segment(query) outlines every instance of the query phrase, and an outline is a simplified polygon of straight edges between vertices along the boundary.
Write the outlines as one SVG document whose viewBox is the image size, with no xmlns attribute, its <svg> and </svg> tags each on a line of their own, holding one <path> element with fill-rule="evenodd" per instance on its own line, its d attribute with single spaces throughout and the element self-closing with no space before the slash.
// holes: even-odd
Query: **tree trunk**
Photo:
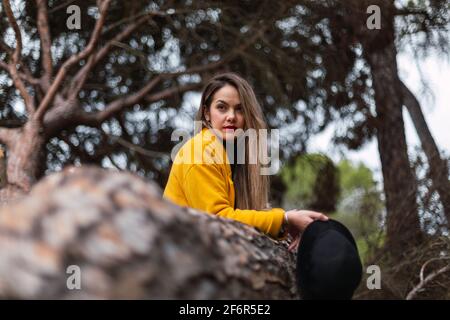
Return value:
<svg viewBox="0 0 450 320">
<path fill-rule="evenodd" d="M 93 167 L 76 168 L 72 167 L 41 180 L 23 200 L 0 209 L 0 298 L 55 298 L 76 299 L 80 298 L 185 299 L 298 299 L 295 277 L 295 255 L 288 252 L 286 243 L 276 241 L 241 223 L 178 207 L 162 199 L 160 189 L 129 173 L 115 172 Z M 76 289 L 77 270 L 66 273 L 67 268 L 74 265 L 79 267 L 80 289 Z"/>
<path fill-rule="evenodd" d="M 0 204 L 3 205 L 28 193 L 32 186 L 36 181 L 36 176 L 39 165 L 39 155 L 45 143 L 44 135 L 40 131 L 40 126 L 30 120 L 22 128 L 18 129 L 18 134 L 14 135 L 13 142 L 8 146 L 7 156 L 2 157 L 1 175 L 6 176 L 5 181 L 2 181 L 2 186 L 0 192 Z"/>
<path fill-rule="evenodd" d="M 402 81 L 400 81 L 403 97 L 403 102 L 408 110 L 415 127 L 417 133 L 421 142 L 422 148 L 426 155 L 430 169 L 430 174 L 434 188 L 438 192 L 442 204 L 449 228 L 450 228 L 450 186 L 448 166 L 446 160 L 442 159 L 438 148 L 428 127 L 420 105 L 414 94 L 410 91 Z"/>
<path fill-rule="evenodd" d="M 396 51 L 392 34 L 391 39 L 380 48 L 372 47 L 364 48 L 366 58 L 371 68 L 377 115 L 377 138 L 383 174 L 387 213 L 387 241 L 394 255 L 399 257 L 404 249 L 421 240 L 421 230 L 418 215 L 417 200 L 416 202 L 417 189 L 416 180 L 409 163 L 402 113 L 402 98 L 400 93 L 396 91 L 398 80 L 398 73 L 396 61 Z"/>
</svg>

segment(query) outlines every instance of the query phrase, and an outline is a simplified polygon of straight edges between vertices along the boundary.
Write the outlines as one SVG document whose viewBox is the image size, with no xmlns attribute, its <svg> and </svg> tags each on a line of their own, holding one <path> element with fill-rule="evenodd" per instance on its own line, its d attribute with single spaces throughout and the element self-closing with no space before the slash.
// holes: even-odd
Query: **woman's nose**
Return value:
<svg viewBox="0 0 450 320">
<path fill-rule="evenodd" d="M 232 120 L 236 119 L 235 118 L 235 112 L 234 110 L 230 110 L 227 115 L 227 119 Z"/>
</svg>

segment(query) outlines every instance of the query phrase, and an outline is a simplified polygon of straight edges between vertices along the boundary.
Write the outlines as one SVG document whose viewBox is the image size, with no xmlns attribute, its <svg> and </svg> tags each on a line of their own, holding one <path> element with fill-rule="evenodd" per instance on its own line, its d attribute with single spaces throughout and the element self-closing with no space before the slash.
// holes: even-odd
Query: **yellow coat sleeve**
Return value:
<svg viewBox="0 0 450 320">
<path fill-rule="evenodd" d="M 214 164 L 201 164 L 191 166 L 186 174 L 184 181 L 185 196 L 190 207 L 208 212 L 223 217 L 239 221 L 255 227 L 259 230 L 270 235 L 275 238 L 278 236 L 284 216 L 284 210 L 277 208 L 265 211 L 249 210 L 234 209 L 234 204 L 231 203 L 230 195 L 224 175 L 221 171 L 220 167 Z"/>
</svg>

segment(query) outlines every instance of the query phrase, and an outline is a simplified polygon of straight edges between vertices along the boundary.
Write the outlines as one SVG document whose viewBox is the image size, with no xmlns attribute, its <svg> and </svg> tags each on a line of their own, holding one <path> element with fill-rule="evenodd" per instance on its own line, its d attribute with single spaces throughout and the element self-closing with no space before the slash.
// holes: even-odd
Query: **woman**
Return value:
<svg viewBox="0 0 450 320">
<path fill-rule="evenodd" d="M 249 150 L 256 150 L 260 155 L 260 144 L 245 140 L 243 149 L 238 149 L 245 152 L 245 163 L 237 165 L 235 159 L 229 162 L 225 145 L 236 140 L 243 131 L 254 128 L 257 133 L 266 127 L 261 108 L 251 87 L 244 79 L 233 73 L 226 73 L 213 77 L 204 89 L 196 119 L 201 122 L 201 130 L 180 149 L 175 158 L 163 196 L 181 206 L 187 206 L 223 217 L 230 218 L 251 225 L 277 239 L 283 239 L 289 232 L 294 238 L 288 250 L 297 250 L 301 232 L 314 220 L 327 220 L 326 216 L 320 213 L 306 210 L 294 210 L 286 211 L 280 208 L 268 209 L 269 180 L 267 176 L 260 174 L 261 166 L 259 162 L 249 161 Z"/>
</svg>

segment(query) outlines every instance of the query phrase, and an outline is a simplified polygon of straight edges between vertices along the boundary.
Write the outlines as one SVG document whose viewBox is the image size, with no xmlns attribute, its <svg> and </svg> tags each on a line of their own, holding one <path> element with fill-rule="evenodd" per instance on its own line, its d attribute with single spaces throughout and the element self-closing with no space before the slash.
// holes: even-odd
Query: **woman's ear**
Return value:
<svg viewBox="0 0 450 320">
<path fill-rule="evenodd" d="M 210 121 L 210 114 L 209 110 L 205 105 L 204 108 L 204 116 L 207 121 Z"/>
</svg>

